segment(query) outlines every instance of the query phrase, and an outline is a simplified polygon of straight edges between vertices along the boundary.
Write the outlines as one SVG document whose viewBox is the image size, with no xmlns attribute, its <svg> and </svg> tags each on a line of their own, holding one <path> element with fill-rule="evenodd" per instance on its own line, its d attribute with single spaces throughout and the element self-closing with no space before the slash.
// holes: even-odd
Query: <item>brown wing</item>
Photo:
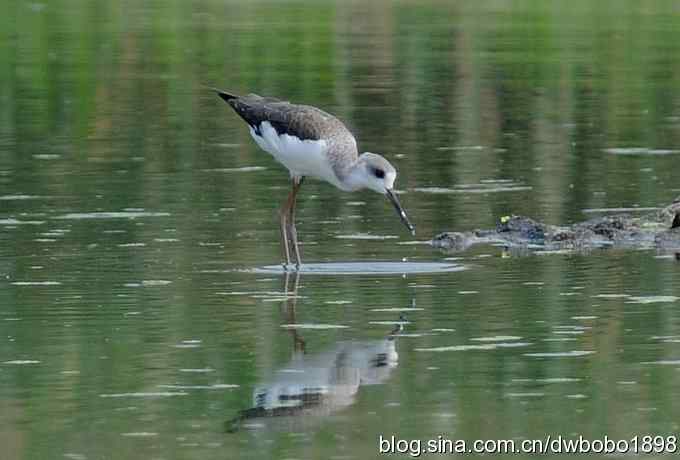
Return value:
<svg viewBox="0 0 680 460">
<path fill-rule="evenodd" d="M 218 91 L 218 93 L 237 113 L 247 123 L 260 135 L 259 128 L 264 121 L 269 122 L 278 134 L 286 134 L 294 136 L 301 140 L 317 140 L 345 133 L 351 135 L 342 122 L 333 116 L 317 108 L 311 106 L 294 104 L 271 97 L 264 97 L 254 94 L 243 96 L 236 96 Z"/>
</svg>

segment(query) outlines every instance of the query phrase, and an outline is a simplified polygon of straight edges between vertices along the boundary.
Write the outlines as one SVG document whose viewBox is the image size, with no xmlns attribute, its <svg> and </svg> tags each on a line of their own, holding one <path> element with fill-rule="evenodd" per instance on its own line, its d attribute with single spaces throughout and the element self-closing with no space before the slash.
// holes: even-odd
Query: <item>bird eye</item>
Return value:
<svg viewBox="0 0 680 460">
<path fill-rule="evenodd" d="M 385 177 L 385 171 L 381 169 L 376 168 L 375 170 L 374 168 L 374 174 L 377 178 L 381 178 L 381 179 Z"/>
</svg>

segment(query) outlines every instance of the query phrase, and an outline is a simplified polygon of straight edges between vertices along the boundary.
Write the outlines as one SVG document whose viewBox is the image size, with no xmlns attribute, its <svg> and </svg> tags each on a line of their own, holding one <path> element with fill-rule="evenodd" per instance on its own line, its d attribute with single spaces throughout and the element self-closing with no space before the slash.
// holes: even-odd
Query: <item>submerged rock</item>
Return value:
<svg viewBox="0 0 680 460">
<path fill-rule="evenodd" d="M 639 217 L 625 214 L 599 217 L 565 226 L 557 226 L 539 222 L 524 216 L 506 216 L 501 218 L 495 229 L 481 229 L 465 232 L 447 232 L 436 235 L 430 242 L 432 246 L 450 251 L 461 251 L 477 244 L 494 244 L 512 248 L 535 248 L 543 250 L 582 250 L 609 247 L 646 248 L 657 248 L 661 250 L 680 250 L 680 196 L 668 206 L 655 213 Z"/>
</svg>

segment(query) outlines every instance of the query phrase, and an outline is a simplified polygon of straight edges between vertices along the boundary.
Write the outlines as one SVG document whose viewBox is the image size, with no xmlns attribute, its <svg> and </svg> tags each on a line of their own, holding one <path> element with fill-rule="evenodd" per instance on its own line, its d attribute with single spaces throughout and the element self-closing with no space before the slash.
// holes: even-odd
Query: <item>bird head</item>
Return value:
<svg viewBox="0 0 680 460">
<path fill-rule="evenodd" d="M 397 176 L 397 172 L 390 162 L 380 155 L 374 153 L 366 152 L 359 156 L 358 162 L 355 168 L 354 181 L 358 188 L 367 188 L 386 196 L 395 208 L 401 220 L 413 236 L 416 228 L 412 225 L 398 199 L 394 189 L 394 184 Z"/>
</svg>

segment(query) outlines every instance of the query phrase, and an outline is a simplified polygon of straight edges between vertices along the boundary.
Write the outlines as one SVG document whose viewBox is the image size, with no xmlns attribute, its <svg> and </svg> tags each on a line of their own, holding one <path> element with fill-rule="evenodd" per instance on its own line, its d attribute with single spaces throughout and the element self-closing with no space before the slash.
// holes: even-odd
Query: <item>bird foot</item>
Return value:
<svg viewBox="0 0 680 460">
<path fill-rule="evenodd" d="M 287 263 L 283 262 L 282 265 L 284 272 L 296 272 L 300 271 L 301 265 L 300 263 Z"/>
</svg>

